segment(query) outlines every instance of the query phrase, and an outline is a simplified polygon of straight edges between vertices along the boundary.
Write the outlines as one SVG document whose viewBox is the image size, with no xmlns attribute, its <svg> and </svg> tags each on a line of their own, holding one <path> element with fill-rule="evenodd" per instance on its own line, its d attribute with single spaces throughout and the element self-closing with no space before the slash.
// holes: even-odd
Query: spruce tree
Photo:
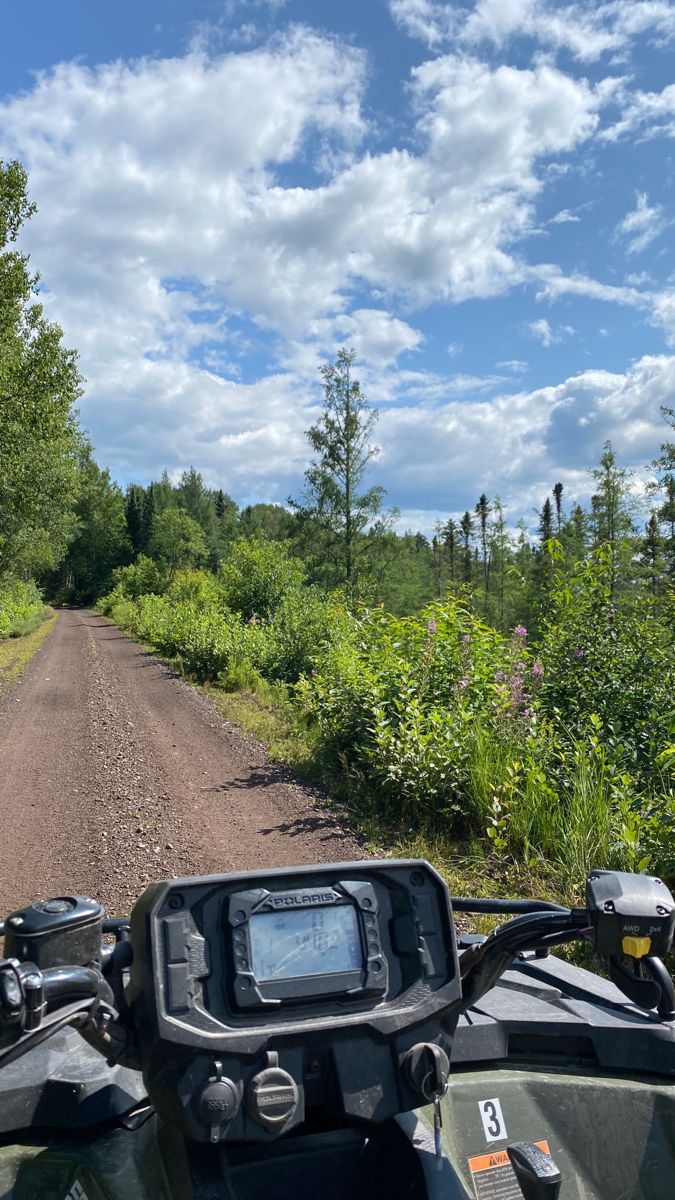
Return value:
<svg viewBox="0 0 675 1200">
<path fill-rule="evenodd" d="M 487 598 L 489 591 L 489 567 L 488 544 L 488 520 L 491 510 L 488 499 L 485 493 L 482 493 L 475 507 L 475 512 L 479 520 L 483 571 L 483 588 Z"/>
<path fill-rule="evenodd" d="M 472 578 L 472 554 L 471 541 L 473 536 L 474 528 L 473 519 L 471 514 L 467 509 L 460 520 L 460 528 L 463 540 L 462 557 L 462 567 L 463 583 L 470 583 Z"/>
</svg>

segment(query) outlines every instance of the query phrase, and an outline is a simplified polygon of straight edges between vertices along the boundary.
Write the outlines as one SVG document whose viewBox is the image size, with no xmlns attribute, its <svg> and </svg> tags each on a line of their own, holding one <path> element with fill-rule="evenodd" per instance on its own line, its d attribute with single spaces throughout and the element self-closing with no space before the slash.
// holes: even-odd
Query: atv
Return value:
<svg viewBox="0 0 675 1200">
<path fill-rule="evenodd" d="M 150 884 L 128 918 L 106 918 L 98 902 L 78 895 L 41 900 L 10 915 L 4 923 L 5 955 L 0 966 L 0 1200 L 451 1200 L 671 1200 L 675 1195 L 675 994 L 665 963 L 675 931 L 675 904 L 666 886 L 656 878 L 597 870 L 590 873 L 583 909 L 533 901 L 452 899 L 439 874 L 424 860 L 384 860 L 178 879 Z M 486 936 L 458 933 L 453 915 L 489 911 L 509 918 Z M 605 971 L 597 976 L 551 953 L 557 946 L 587 942 Z"/>
</svg>

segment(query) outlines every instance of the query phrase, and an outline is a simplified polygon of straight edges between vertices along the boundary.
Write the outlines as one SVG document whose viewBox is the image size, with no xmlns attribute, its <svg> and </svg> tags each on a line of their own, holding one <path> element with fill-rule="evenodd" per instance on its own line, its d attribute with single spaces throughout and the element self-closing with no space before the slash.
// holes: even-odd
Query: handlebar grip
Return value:
<svg viewBox="0 0 675 1200">
<path fill-rule="evenodd" d="M 113 1003 L 113 992 L 98 969 L 78 966 L 76 967 L 61 967 L 49 968 L 42 973 L 45 999 L 48 1008 L 55 1007 L 57 1002 L 63 1004 L 82 998 L 101 999 Z"/>
</svg>

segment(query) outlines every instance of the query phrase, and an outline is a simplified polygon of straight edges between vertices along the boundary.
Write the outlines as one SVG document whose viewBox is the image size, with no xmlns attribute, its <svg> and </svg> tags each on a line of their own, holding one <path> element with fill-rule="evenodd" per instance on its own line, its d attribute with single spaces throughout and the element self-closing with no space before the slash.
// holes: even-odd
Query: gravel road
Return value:
<svg viewBox="0 0 675 1200">
<path fill-rule="evenodd" d="M 0 811 L 2 815 L 2 848 L 0 868 L 0 916 L 34 898 L 71 893 L 96 896 L 110 913 L 126 913 L 148 881 L 166 877 L 366 857 L 364 850 L 323 805 L 318 794 L 291 781 L 284 770 L 268 762 L 262 747 L 221 716 L 207 696 L 191 688 L 104 619 L 88 611 L 64 610 L 34 659 L 0 703 Z"/>
</svg>

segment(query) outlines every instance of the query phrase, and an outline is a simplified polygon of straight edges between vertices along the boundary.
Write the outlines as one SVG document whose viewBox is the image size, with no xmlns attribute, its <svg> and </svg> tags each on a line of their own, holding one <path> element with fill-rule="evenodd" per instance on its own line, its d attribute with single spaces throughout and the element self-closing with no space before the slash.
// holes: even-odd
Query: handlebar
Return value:
<svg viewBox="0 0 675 1200">
<path fill-rule="evenodd" d="M 462 988 L 461 1011 L 472 1008 L 519 955 L 585 938 L 609 964 L 610 976 L 631 1002 L 645 1009 L 657 1008 L 660 1018 L 675 1021 L 675 989 L 662 960 L 672 944 L 675 912 L 672 897 L 660 880 L 597 870 L 587 879 L 587 908 L 573 908 L 534 899 L 497 899 L 474 897 L 450 897 L 454 912 L 504 915 L 511 917 L 482 940 L 463 948 L 459 961 Z M 36 940 L 22 953 L 38 962 L 23 961 L 17 940 L 11 941 L 14 924 L 22 925 L 21 913 L 8 917 L 6 952 L 17 955 L 0 961 L 0 1066 L 67 1023 L 82 1025 L 83 1035 L 111 1062 L 125 1059 L 133 1066 L 135 1036 L 125 1000 L 124 984 L 133 955 L 130 939 L 130 917 L 105 917 L 95 901 L 84 899 L 85 918 L 71 944 L 81 956 L 77 966 L 59 961 L 70 941 L 58 942 L 55 957 L 44 958 Z M 40 902 L 33 910 L 44 923 L 48 905 L 61 902 Z M 100 945 L 100 934 L 114 935 L 115 945 Z M 5 934 L 7 922 L 0 920 L 0 935 Z M 21 932 L 22 944 L 27 947 L 26 934 Z"/>
</svg>

